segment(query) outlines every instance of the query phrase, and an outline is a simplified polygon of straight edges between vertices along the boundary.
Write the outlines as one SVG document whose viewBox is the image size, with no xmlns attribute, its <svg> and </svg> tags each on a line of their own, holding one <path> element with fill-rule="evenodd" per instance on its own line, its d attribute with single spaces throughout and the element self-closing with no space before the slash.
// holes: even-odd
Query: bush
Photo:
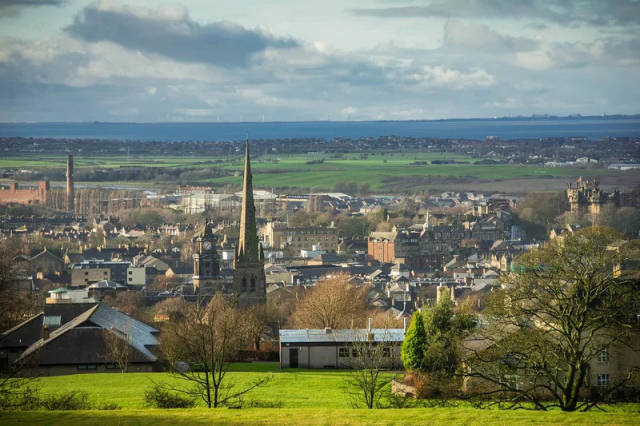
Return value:
<svg viewBox="0 0 640 426">
<path fill-rule="evenodd" d="M 4 389 L 0 393 L 0 410 L 8 410 L 12 409 L 27 410 L 33 410 L 38 408 L 40 403 L 39 390 L 36 386 L 22 386 L 11 389 Z"/>
<path fill-rule="evenodd" d="M 122 407 L 116 403 L 110 402 L 112 403 L 104 403 L 95 407 L 98 410 L 118 410 L 122 409 Z"/>
<path fill-rule="evenodd" d="M 47 410 L 82 410 L 91 409 L 92 407 L 86 392 L 71 391 L 66 393 L 56 394 L 51 394 L 44 397 L 40 398 L 40 407 Z"/>
<path fill-rule="evenodd" d="M 179 394 L 179 393 L 168 390 L 166 386 L 161 384 L 153 384 L 155 385 L 145 391 L 145 402 L 150 406 L 156 408 L 191 408 L 195 406 L 196 400 L 195 398 Z"/>
</svg>

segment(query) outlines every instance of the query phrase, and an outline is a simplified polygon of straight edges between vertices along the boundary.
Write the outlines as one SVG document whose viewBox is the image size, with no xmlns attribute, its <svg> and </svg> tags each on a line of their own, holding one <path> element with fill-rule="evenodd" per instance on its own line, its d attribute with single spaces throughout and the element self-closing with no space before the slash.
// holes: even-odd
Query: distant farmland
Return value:
<svg viewBox="0 0 640 426">
<path fill-rule="evenodd" d="M 338 157 L 325 154 L 301 155 L 263 155 L 252 159 L 255 187 L 262 188 L 332 190 L 337 183 L 354 182 L 359 184 L 368 183 L 371 191 L 381 192 L 402 191 L 418 191 L 428 189 L 461 189 L 492 191 L 510 190 L 523 191 L 541 189 L 535 182 L 541 179 L 558 189 L 579 176 L 600 177 L 604 183 L 628 188 L 640 184 L 640 177 L 634 171 L 624 172 L 593 168 L 549 168 L 536 165 L 494 164 L 478 164 L 480 160 L 456 154 L 442 153 L 374 153 L 369 155 L 347 154 Z M 208 184 L 216 186 L 241 184 L 242 156 L 226 157 L 198 157 L 130 156 L 123 155 L 75 157 L 76 170 L 91 169 L 115 169 L 125 167 L 143 167 L 191 169 L 216 168 L 221 170 L 226 176 L 202 177 L 186 183 L 195 184 Z M 65 166 L 66 157 L 62 155 L 22 155 L 0 159 L 0 168 L 35 170 L 46 176 L 48 171 L 57 170 L 59 174 Z M 155 180 L 146 182 L 150 186 L 175 186 L 176 180 Z M 133 181 L 109 181 L 113 185 L 127 185 Z M 136 181 L 136 186 L 143 186 L 144 181 Z M 509 185 L 513 181 L 518 185 Z"/>
</svg>

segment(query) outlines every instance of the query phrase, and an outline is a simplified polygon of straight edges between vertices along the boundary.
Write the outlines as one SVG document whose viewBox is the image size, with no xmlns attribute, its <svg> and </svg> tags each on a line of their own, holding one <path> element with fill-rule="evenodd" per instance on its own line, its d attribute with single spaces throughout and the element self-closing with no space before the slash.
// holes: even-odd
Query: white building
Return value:
<svg viewBox="0 0 640 426">
<path fill-rule="evenodd" d="M 385 356 L 389 360 L 385 363 L 387 368 L 401 368 L 400 352 L 405 330 L 401 329 L 371 329 L 280 329 L 280 368 L 350 368 L 352 359 L 358 356 L 358 351 L 354 349 L 353 344 L 359 342 L 370 342 L 374 345 L 383 344 L 389 344 L 389 349 Z"/>
</svg>

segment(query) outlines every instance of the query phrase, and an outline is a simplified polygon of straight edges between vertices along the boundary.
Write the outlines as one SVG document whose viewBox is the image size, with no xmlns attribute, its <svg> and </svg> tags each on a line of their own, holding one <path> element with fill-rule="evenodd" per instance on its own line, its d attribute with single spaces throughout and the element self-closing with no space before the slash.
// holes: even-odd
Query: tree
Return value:
<svg viewBox="0 0 640 426">
<path fill-rule="evenodd" d="M 426 336 L 424 356 L 422 364 L 423 371 L 451 378 L 460 367 L 460 360 L 458 344 L 460 340 L 475 324 L 475 317 L 465 308 L 454 312 L 454 304 L 447 299 L 424 311 L 422 317 Z"/>
<path fill-rule="evenodd" d="M 227 405 L 240 396 L 269 381 L 268 377 L 256 381 L 237 392 L 227 378 L 229 364 L 241 349 L 247 346 L 248 340 L 243 315 L 234 307 L 232 302 L 225 300 L 219 292 L 212 299 L 208 305 L 204 307 L 199 303 L 187 306 L 181 320 L 168 323 L 161 338 L 161 347 L 174 375 L 192 384 L 193 388 L 187 389 L 181 388 L 175 389 L 201 398 L 209 408 Z"/>
<path fill-rule="evenodd" d="M 351 328 L 357 322 L 364 325 L 367 317 L 367 295 L 368 287 L 364 286 L 358 287 L 351 283 L 351 277 L 346 274 L 336 274 L 336 275 L 322 279 L 314 287 L 307 289 L 303 297 L 297 304 L 291 319 L 292 327 L 299 328 Z"/>
<path fill-rule="evenodd" d="M 507 403 L 511 407 L 521 407 L 526 403 L 540 409 L 558 407 L 564 411 L 585 410 L 592 408 L 600 400 L 628 383 L 634 370 L 617 379 L 606 388 L 594 393 L 589 381 L 590 362 L 616 344 L 627 348 L 638 356 L 637 327 L 636 314 L 640 310 L 638 277 L 624 275 L 616 277 L 613 271 L 628 260 L 630 244 L 620 243 L 622 236 L 609 228 L 587 228 L 524 254 L 514 264 L 514 272 L 503 279 L 503 290 L 496 292 L 486 312 L 489 324 L 483 331 L 484 343 L 472 345 L 467 345 L 468 378 L 477 378 L 484 389 L 477 393 L 494 395 L 499 403 Z"/>
<path fill-rule="evenodd" d="M 132 291 L 119 291 L 113 296 L 107 296 L 104 300 L 107 304 L 115 308 L 119 311 L 133 317 L 138 320 L 145 321 L 146 312 L 144 304 L 144 297 L 140 292 Z"/>
<path fill-rule="evenodd" d="M 423 321 L 420 312 L 416 311 L 413 315 L 410 323 L 406 331 L 401 350 L 401 359 L 404 366 L 408 371 L 421 371 L 423 367 L 424 354 L 426 341 L 426 334 Z"/>
<path fill-rule="evenodd" d="M 253 345 L 255 350 L 259 351 L 263 333 L 265 332 L 267 317 L 267 309 L 265 305 L 255 305 L 247 308 L 244 312 L 244 322 L 246 329 L 248 340 Z"/>
<path fill-rule="evenodd" d="M 392 366 L 392 358 L 393 346 L 390 335 L 383 335 L 381 339 L 376 339 L 374 334 L 366 331 L 367 330 L 351 330 L 354 339 L 351 346 L 351 355 L 349 363 L 350 370 L 346 377 L 349 393 L 352 398 L 352 403 L 356 407 L 363 403 L 369 410 L 378 407 L 381 397 L 391 381 L 391 376 L 383 373 Z"/>
<path fill-rule="evenodd" d="M 126 330 L 122 335 L 119 330 L 113 329 L 104 331 L 104 339 L 106 347 L 106 361 L 113 361 L 118 367 L 122 373 L 126 373 L 128 370 L 128 366 L 132 355 L 131 338 L 130 330 Z"/>
</svg>

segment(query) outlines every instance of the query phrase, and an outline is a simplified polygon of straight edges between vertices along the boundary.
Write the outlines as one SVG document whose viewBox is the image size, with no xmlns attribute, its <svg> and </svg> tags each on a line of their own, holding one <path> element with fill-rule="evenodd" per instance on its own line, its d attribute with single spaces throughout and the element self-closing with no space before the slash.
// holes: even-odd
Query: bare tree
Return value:
<svg viewBox="0 0 640 426">
<path fill-rule="evenodd" d="M 266 328 L 267 316 L 267 310 L 265 305 L 256 305 L 248 308 L 244 311 L 244 324 L 245 324 L 248 341 L 253 345 L 255 350 L 259 352 L 262 338 Z"/>
<path fill-rule="evenodd" d="M 209 408 L 227 405 L 240 396 L 269 381 L 269 377 L 255 381 L 245 388 L 238 390 L 233 389 L 234 385 L 226 378 L 230 363 L 241 349 L 247 346 L 248 338 L 244 317 L 231 302 L 226 300 L 218 292 L 206 307 L 196 304 L 185 307 L 183 318 L 176 322 L 170 322 L 163 331 L 161 346 L 174 375 L 192 384 L 190 389 L 175 389 L 201 398 Z"/>
<path fill-rule="evenodd" d="M 112 329 L 104 331 L 104 339 L 107 351 L 106 352 L 107 361 L 113 361 L 123 373 L 129 372 L 128 371 L 129 362 L 132 356 L 131 333 L 129 329 L 122 331 L 112 328 Z"/>
<path fill-rule="evenodd" d="M 359 287 L 353 284 L 350 276 L 346 274 L 338 274 L 319 281 L 316 286 L 308 289 L 302 298 L 297 304 L 291 319 L 292 325 L 296 328 L 351 328 L 356 321 L 361 322 L 367 318 L 367 297 L 368 286 Z"/>
<path fill-rule="evenodd" d="M 380 406 L 380 400 L 386 389 L 391 384 L 392 376 L 387 371 L 393 367 L 393 356 L 394 346 L 388 333 L 381 336 L 366 330 L 352 329 L 351 333 L 354 338 L 351 346 L 346 349 L 349 353 L 349 365 L 351 369 L 347 374 L 347 391 L 351 397 L 354 406 L 360 406 L 364 404 L 369 410 Z"/>
</svg>

